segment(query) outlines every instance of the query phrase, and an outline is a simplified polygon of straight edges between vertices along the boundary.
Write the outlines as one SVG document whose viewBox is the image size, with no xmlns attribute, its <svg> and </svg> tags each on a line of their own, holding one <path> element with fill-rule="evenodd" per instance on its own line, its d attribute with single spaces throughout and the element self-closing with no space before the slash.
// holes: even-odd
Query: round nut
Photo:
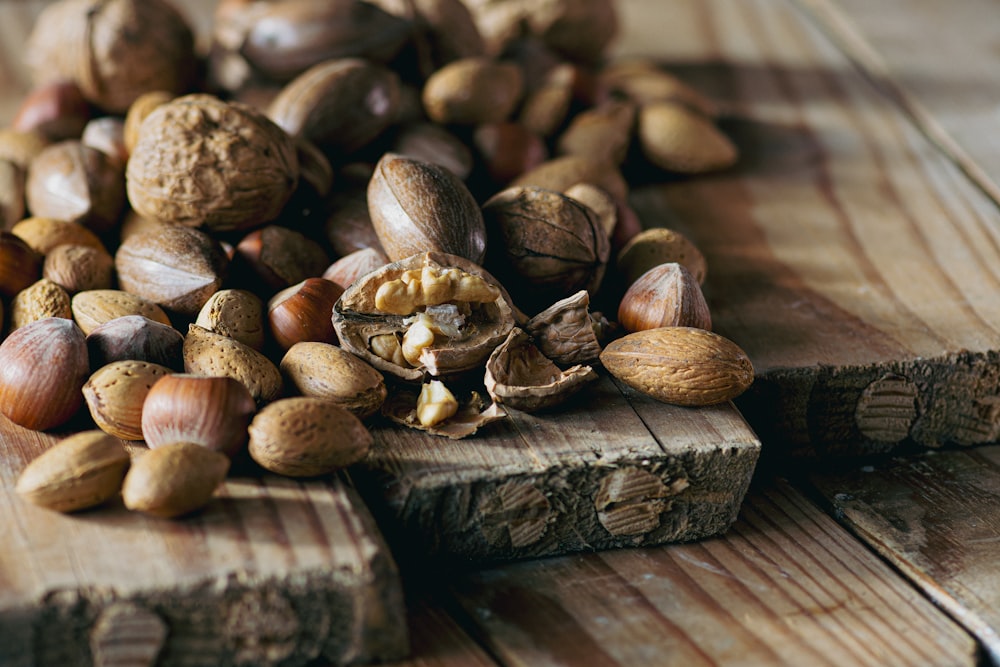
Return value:
<svg viewBox="0 0 1000 667">
<path fill-rule="evenodd" d="M 343 293 L 344 289 L 332 281 L 321 278 L 309 278 L 277 293 L 268 303 L 267 316 L 273 339 L 285 351 L 297 343 L 307 341 L 334 343 L 338 340 L 331 319 L 334 305 Z"/>
<path fill-rule="evenodd" d="M 246 234 L 236 246 L 235 251 L 240 263 L 236 268 L 248 269 L 247 281 L 262 284 L 262 290 L 279 290 L 312 277 L 319 276 L 329 263 L 329 257 L 318 243 L 300 232 L 277 225 L 269 225 Z"/>
<path fill-rule="evenodd" d="M 130 460 L 129 454 L 118 440 L 100 431 L 93 430 L 74 434 L 62 440 L 31 461 L 21 472 L 16 483 L 15 491 L 21 496 L 34 504 L 61 512 L 72 512 L 98 505 L 118 495 Z"/>
<path fill-rule="evenodd" d="M 111 289 L 113 282 L 114 261 L 109 253 L 102 248 L 72 244 L 63 244 L 54 247 L 45 256 L 42 271 L 43 277 L 59 285 L 70 294 L 88 290 Z"/>
<path fill-rule="evenodd" d="M 26 175 L 25 170 L 11 160 L 0 157 L 0 229 L 9 230 L 24 217 L 26 208 L 25 201 Z"/>
<path fill-rule="evenodd" d="M 0 411 L 14 423 L 29 429 L 44 430 L 61 425 L 76 413 L 83 401 L 81 389 L 90 374 L 84 334 L 72 320 L 60 318 L 47 318 L 26 325 L 11 333 L 0 345 Z"/>
<path fill-rule="evenodd" d="M 122 174 L 124 171 L 124 165 L 128 158 L 128 152 L 124 140 L 124 123 L 120 118 L 111 116 L 105 116 L 92 119 L 87 123 L 80 138 L 81 143 L 86 146 L 97 149 L 109 157 L 113 162 L 121 167 Z"/>
<path fill-rule="evenodd" d="M 650 269 L 630 286 L 620 301 L 618 312 L 618 321 L 627 332 L 671 326 L 693 327 L 711 330 L 711 318 L 709 309 L 698 283 L 687 269 L 676 263 L 666 263 Z"/>
<path fill-rule="evenodd" d="M 233 458 L 247 443 L 247 428 L 256 409 L 255 401 L 244 385 L 231 377 L 211 377 L 186 374 L 169 374 L 158 379 L 147 392 L 141 410 L 141 428 L 143 437 L 150 449 L 181 441 L 194 443 Z"/>
<path fill-rule="evenodd" d="M 299 173 L 295 142 L 280 128 L 262 114 L 240 103 L 227 103 L 206 94 L 179 97 L 154 109 L 141 124 L 139 137 L 127 165 L 127 194 L 133 208 L 143 216 L 216 231 L 251 228 L 276 218 L 295 190 Z"/>
<path fill-rule="evenodd" d="M 0 132 L 0 159 L 11 161 L 25 171 L 31 160 L 50 142 L 38 131 L 21 132 L 9 127 L 1 127 Z"/>
<path fill-rule="evenodd" d="M 173 5 L 165 0 L 114 0 L 107 2 L 92 0 L 62 0 L 48 5 L 37 18 L 26 46 L 26 59 L 37 83 L 59 78 L 75 81 L 89 101 L 110 113 L 123 113 L 137 96 L 149 90 L 164 89 L 178 92 L 184 90 L 195 74 L 194 38 L 191 29 Z"/>
<path fill-rule="evenodd" d="M 41 261 L 41 256 L 23 240 L 12 232 L 0 231 L 0 295 L 7 297 L 12 297 L 35 282 L 40 277 Z"/>
<path fill-rule="evenodd" d="M 499 62 L 486 57 L 472 57 L 453 61 L 433 73 L 426 81 L 422 93 L 422 102 L 429 119 L 441 124 L 455 124 L 474 125 L 504 121 L 509 118 L 523 95 L 524 79 L 521 69 L 517 64 Z"/>
<path fill-rule="evenodd" d="M 122 488 L 122 499 L 127 508 L 163 518 L 171 518 L 188 514 L 205 506 L 210 500 L 228 472 L 231 461 L 225 455 L 194 443 L 176 442 L 147 451 L 136 457 L 124 480 Z"/>
<path fill-rule="evenodd" d="M 439 165 L 447 169 L 463 180 L 468 178 L 474 167 L 474 159 L 470 148 L 457 136 L 440 125 L 426 122 L 412 122 L 398 129 L 392 145 L 391 152 L 420 161 Z"/>
<path fill-rule="evenodd" d="M 625 202 L 628 198 L 628 186 L 621 172 L 616 166 L 589 156 L 577 155 L 567 155 L 551 159 L 524 173 L 511 182 L 511 186 L 531 185 L 564 193 L 569 188 L 580 183 L 587 183 L 595 185 L 609 194 L 618 202 Z"/>
<path fill-rule="evenodd" d="M 126 151 L 130 155 L 134 150 L 139 138 L 139 129 L 142 123 L 151 112 L 158 107 L 170 101 L 175 97 L 172 93 L 161 90 L 154 90 L 142 94 L 131 103 L 125 116 L 123 130 L 123 139 Z"/>
<path fill-rule="evenodd" d="M 253 419 L 249 428 L 250 437 L 248 449 L 253 460 L 269 471 L 292 477 L 309 477 L 327 474 L 358 461 L 366 455 L 372 443 L 372 437 L 358 417 L 329 400 L 310 397 L 293 397 L 277 401 L 263 408 Z"/>
<path fill-rule="evenodd" d="M 361 58 L 342 58 L 319 63 L 295 78 L 277 95 L 268 107 L 267 116 L 291 136 L 305 138 L 330 154 L 343 155 L 356 151 L 372 141 L 395 120 L 400 101 L 399 78 L 392 70 Z"/>
<path fill-rule="evenodd" d="M 112 436 L 125 440 L 135 441 L 143 439 L 141 424 L 143 403 L 151 387 L 161 378 L 174 372 L 169 368 L 145 361 L 131 360 L 120 360 L 103 366 L 92 374 L 81 389 L 90 414 L 98 428 Z"/>
<path fill-rule="evenodd" d="M 473 142 L 484 162 L 491 179 L 498 184 L 505 185 L 524 173 L 540 165 L 548 159 L 548 148 L 540 136 L 521 123 L 509 122 L 481 124 L 474 131 Z"/>
<path fill-rule="evenodd" d="M 660 401 L 685 406 L 703 406 L 721 403 L 737 397 L 751 385 L 754 377 L 753 367 L 745 352 L 729 339 L 702 329 L 686 327 L 665 327 L 631 333 L 608 344 L 601 353 L 600 360 L 607 371 L 629 386 Z"/>
<path fill-rule="evenodd" d="M 68 293 L 62 287 L 48 279 L 42 278 L 18 293 L 11 302 L 9 311 L 10 315 L 10 327 L 12 331 L 35 321 L 50 317 L 72 319 L 71 301 Z"/>
<path fill-rule="evenodd" d="M 173 225 L 165 225 L 143 234 L 131 236 L 120 245 L 115 257 L 115 265 L 119 282 L 122 289 L 153 302 L 169 310 L 194 318 L 213 293 L 220 289 L 229 264 L 228 258 L 218 241 L 199 230 Z"/>
<path fill-rule="evenodd" d="M 11 123 L 12 129 L 22 132 L 38 132 L 52 142 L 79 138 L 90 117 L 90 108 L 78 85 L 71 81 L 54 81 L 35 88 L 24 98 Z"/>
<path fill-rule="evenodd" d="M 365 419 L 379 410 L 387 395 L 387 390 L 383 375 L 358 357 L 332 344 L 317 342 L 299 342 L 290 347 L 282 359 L 279 367 L 288 385 L 302 395 L 329 400 L 352 412 L 361 419 Z"/>
<path fill-rule="evenodd" d="M 386 152 L 378 162 L 368 187 L 368 207 L 374 229 L 387 256 L 394 262 L 423 252 L 439 252 L 460 256 L 479 264 L 484 257 L 486 246 L 486 231 L 479 205 L 465 184 L 449 170 L 439 166 Z"/>
</svg>

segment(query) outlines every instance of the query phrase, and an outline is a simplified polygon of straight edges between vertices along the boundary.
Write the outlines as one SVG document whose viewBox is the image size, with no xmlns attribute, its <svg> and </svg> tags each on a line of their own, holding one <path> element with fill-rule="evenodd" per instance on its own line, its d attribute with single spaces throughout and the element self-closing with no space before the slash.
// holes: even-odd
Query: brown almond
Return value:
<svg viewBox="0 0 1000 667">
<path fill-rule="evenodd" d="M 117 318 L 129 315 L 140 315 L 165 325 L 171 325 L 170 320 L 162 308 L 145 298 L 120 290 L 91 290 L 78 293 L 71 298 L 71 307 L 74 319 L 86 335 L 101 325 Z"/>
<path fill-rule="evenodd" d="M 74 434 L 62 440 L 31 461 L 22 471 L 18 478 L 15 489 L 18 494 L 34 504 L 61 512 L 71 512 L 96 506 L 118 495 L 131 458 L 120 441 L 102 431 L 92 430 Z"/>
<path fill-rule="evenodd" d="M 265 333 L 264 304 L 260 297 L 250 291 L 239 289 L 224 289 L 213 294 L 201 309 L 195 322 L 200 327 L 234 339 L 258 351 L 264 348 Z"/>
<path fill-rule="evenodd" d="M 194 443 L 178 442 L 144 452 L 136 458 L 125 477 L 122 489 L 122 496 L 125 506 L 129 509 L 164 518 L 171 518 L 188 514 L 207 505 L 217 488 L 224 480 L 230 465 L 229 457 Z"/>
<path fill-rule="evenodd" d="M 745 391 L 753 383 L 754 375 L 752 364 L 744 351 L 732 341 L 722 336 L 702 329 L 686 327 L 664 327 L 631 333 L 608 344 L 601 353 L 600 360 L 608 372 L 629 386 L 660 401 L 685 406 L 703 406 L 721 403 L 733 399 Z"/>
<path fill-rule="evenodd" d="M 146 396 L 155 382 L 173 372 L 170 368 L 149 362 L 136 360 L 114 361 L 100 368 L 92 374 L 82 388 L 83 395 L 92 418 L 101 430 L 117 438 L 133 441 L 143 439 L 141 426 L 142 406 Z"/>
<path fill-rule="evenodd" d="M 185 373 L 217 377 L 230 377 L 242 383 L 249 391 L 257 403 L 264 403 L 272 401 L 279 397 L 282 391 L 283 383 L 280 372 L 275 364 L 263 354 L 236 340 L 192 324 L 185 339 L 183 351 Z"/>
<path fill-rule="evenodd" d="M 254 418 L 250 425 L 249 453 L 256 462 L 269 471 L 292 477 L 309 477 L 326 474 L 360 460 L 366 455 L 372 443 L 371 434 L 354 414 L 328 400 L 310 397 L 293 397 L 277 401 L 263 408 Z"/>
<path fill-rule="evenodd" d="M 669 102 L 658 102 L 644 105 L 639 112 L 637 132 L 640 146 L 647 159 L 654 165 L 667 171 L 690 174 L 695 174 L 724 169 L 733 165 L 738 157 L 738 150 L 728 137 L 720 131 L 710 119 L 680 104 Z"/>
<path fill-rule="evenodd" d="M 281 361 L 279 367 L 289 387 L 305 396 L 327 399 L 350 411 L 363 420 L 377 412 L 386 398 L 387 392 L 384 376 L 372 366 L 353 354 L 331 344 L 318 342 L 300 342 L 290 347 Z"/>
<path fill-rule="evenodd" d="M 95 233 L 82 225 L 64 220 L 39 216 L 33 216 L 20 221 L 10 230 L 17 236 L 23 240 L 40 255 L 46 255 L 56 246 L 65 244 L 80 245 L 91 247 L 107 252 L 103 243 Z"/>
</svg>

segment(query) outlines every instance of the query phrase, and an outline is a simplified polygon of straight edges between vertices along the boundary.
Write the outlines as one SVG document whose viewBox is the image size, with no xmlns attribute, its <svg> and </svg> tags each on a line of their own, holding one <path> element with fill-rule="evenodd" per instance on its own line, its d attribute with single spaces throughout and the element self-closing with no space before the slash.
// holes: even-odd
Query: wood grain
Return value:
<svg viewBox="0 0 1000 667">
<path fill-rule="evenodd" d="M 780 482 L 749 496 L 739 521 L 726 536 L 688 545 L 605 552 L 514 564 L 467 574 L 452 585 L 455 595 L 493 654 L 505 664 L 538 666 L 671 664 L 686 665 L 976 665 L 977 649 L 965 633 L 872 555 L 786 483 Z"/>
<path fill-rule="evenodd" d="M 371 517 L 352 489 L 340 480 L 302 482 L 276 477 L 231 477 L 204 512 L 179 521 L 160 520 L 127 511 L 119 502 L 76 515 L 62 515 L 27 504 L 12 491 L 18 474 L 28 461 L 56 441 L 56 437 L 22 429 L 5 420 L 0 423 L 0 531 L 4 546 L 0 553 L 0 663 L 13 666 L 89 665 L 100 656 L 108 665 L 116 650 L 147 657 L 130 665 L 304 664 L 320 655 L 338 664 L 402 656 L 408 647 L 400 582 L 396 567 Z"/>
<path fill-rule="evenodd" d="M 810 479 L 841 520 L 862 539 L 919 586 L 937 604 L 947 611 L 977 637 L 994 662 L 1000 661 L 1000 575 L 997 571 L 996 546 L 1000 540 L 1000 446 L 989 446 L 970 451 L 954 450 L 927 453 L 906 459 L 900 458 L 835 474 L 816 475 Z"/>
<path fill-rule="evenodd" d="M 720 99 L 728 113 L 722 124 L 743 153 L 739 164 L 727 173 L 636 188 L 632 200 L 646 223 L 676 227 L 691 237 L 706 255 L 709 267 L 706 291 L 716 329 L 746 348 L 759 375 L 755 387 L 738 404 L 762 438 L 786 455 L 831 457 L 886 452 L 903 443 L 935 448 L 949 442 L 965 445 L 995 441 L 1000 435 L 1000 412 L 994 407 L 1000 384 L 997 343 L 1000 338 L 1000 216 L 994 203 L 885 96 L 806 15 L 784 2 L 719 0 L 670 3 L 673 21 L 663 25 L 662 48 L 650 51 L 676 73 Z M 629 52 L 644 53 L 640 43 L 629 42 Z"/>
</svg>

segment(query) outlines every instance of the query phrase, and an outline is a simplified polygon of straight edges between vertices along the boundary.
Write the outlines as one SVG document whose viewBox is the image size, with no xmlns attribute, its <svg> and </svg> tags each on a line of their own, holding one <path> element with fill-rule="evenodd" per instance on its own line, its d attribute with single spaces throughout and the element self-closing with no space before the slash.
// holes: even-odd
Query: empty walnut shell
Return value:
<svg viewBox="0 0 1000 667">
<path fill-rule="evenodd" d="M 444 167 L 386 152 L 377 164 L 367 190 L 369 213 L 378 238 L 388 257 L 395 261 L 423 252 L 441 252 L 460 256 L 477 263 L 482 262 L 486 247 L 486 232 L 480 207 L 466 185 L 454 174 Z"/>
<path fill-rule="evenodd" d="M 490 237 L 490 254 L 488 265 L 507 285 L 517 284 L 523 288 L 514 295 L 518 306 L 535 312 L 581 289 L 594 293 L 601 283 L 610 253 L 609 239 L 595 212 L 577 201 L 560 193 L 532 186 L 511 187 L 495 195 L 484 204 L 483 211 Z"/>
<path fill-rule="evenodd" d="M 358 279 L 345 292 L 334 308 L 333 322 L 343 348 L 357 355 L 382 372 L 410 382 L 420 381 L 425 375 L 442 376 L 456 374 L 481 367 L 494 348 L 504 340 L 514 325 L 514 317 L 509 297 L 493 276 L 477 265 L 461 257 L 439 253 L 427 253 L 413 256 L 387 265 Z M 399 358 L 392 360 L 373 351 L 373 340 L 400 341 L 410 326 L 407 319 L 426 308 L 418 305 L 405 315 L 386 312 L 376 307 L 376 296 L 381 285 L 400 280 L 407 271 L 422 271 L 426 269 L 437 272 L 456 269 L 481 279 L 494 288 L 496 296 L 488 302 L 473 304 L 457 323 L 458 335 L 438 338 L 420 354 L 420 363 L 414 366 Z"/>
<path fill-rule="evenodd" d="M 593 361 L 597 359 L 601 351 L 601 339 L 609 325 L 606 319 L 598 313 L 592 314 L 589 311 L 590 300 L 588 291 L 582 290 L 572 295 L 560 300 L 533 317 L 526 323 L 525 328 L 532 337 L 537 347 L 546 357 L 559 364 L 570 365 Z"/>
<path fill-rule="evenodd" d="M 287 133 L 262 114 L 248 106 L 235 102 L 227 103 L 208 95 L 198 94 L 177 98 L 154 109 L 143 122 L 126 170 L 128 199 L 140 215 L 164 221 L 216 231 L 252 228 L 276 218 L 296 188 L 300 172 L 295 143 Z"/>
<path fill-rule="evenodd" d="M 182 15 L 167 0 L 60 0 L 49 5 L 38 17 L 26 47 L 26 59 L 37 83 L 63 79 L 75 81 L 87 99 L 108 112 L 123 113 L 138 96 L 147 91 L 159 89 L 180 93 L 186 89 L 196 72 L 193 33 Z"/>
<path fill-rule="evenodd" d="M 515 328 L 504 342 L 494 350 L 486 364 L 485 385 L 490 395 L 496 402 L 515 409 L 530 412 L 546 409 L 562 403 L 590 382 L 597 379 L 597 375 L 591 366 L 578 365 L 562 370 L 540 352 L 523 330 Z"/>
</svg>

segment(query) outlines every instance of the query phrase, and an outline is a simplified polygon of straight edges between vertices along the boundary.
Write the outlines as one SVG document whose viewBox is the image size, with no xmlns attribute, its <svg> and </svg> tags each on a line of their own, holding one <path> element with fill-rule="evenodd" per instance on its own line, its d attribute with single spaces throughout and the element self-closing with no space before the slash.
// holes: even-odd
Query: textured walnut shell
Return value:
<svg viewBox="0 0 1000 667">
<path fill-rule="evenodd" d="M 571 365 L 594 361 L 598 358 L 601 351 L 600 335 L 608 323 L 601 318 L 589 312 L 590 299 L 588 291 L 582 290 L 574 294 L 558 301 L 533 317 L 526 323 L 525 330 L 531 335 L 536 346 L 548 358 L 561 365 Z"/>
<path fill-rule="evenodd" d="M 26 59 L 37 83 L 61 79 L 74 80 L 89 101 L 109 112 L 124 113 L 135 98 L 149 90 L 163 89 L 179 93 L 185 90 L 195 73 L 194 37 L 186 21 L 172 5 L 164 0 L 60 0 L 49 5 L 38 17 L 27 44 Z"/>
<path fill-rule="evenodd" d="M 387 390 L 383 375 L 357 356 L 334 345 L 320 342 L 300 342 L 290 347 L 280 362 L 280 369 L 289 387 L 306 396 L 327 399 L 350 411 L 363 420 L 377 412 L 386 398 Z"/>
<path fill-rule="evenodd" d="M 19 475 L 15 489 L 18 494 L 35 505 L 62 512 L 70 512 L 96 506 L 118 495 L 130 461 L 129 454 L 118 440 L 100 431 L 84 431 L 70 436 L 51 447 L 31 461 Z"/>
<path fill-rule="evenodd" d="M 81 390 L 92 418 L 97 426 L 106 433 L 125 440 L 136 441 L 142 439 L 141 419 L 143 402 L 151 387 L 161 378 L 174 372 L 169 368 L 148 362 L 133 360 L 121 360 L 101 367 L 91 375 Z"/>
<path fill-rule="evenodd" d="M 601 353 L 600 360 L 609 372 L 627 385 L 660 401 L 685 406 L 701 406 L 721 403 L 735 398 L 750 386 L 754 378 L 753 367 L 745 352 L 733 342 L 719 335 L 702 329 L 685 327 L 665 327 L 632 333 L 609 343 Z"/>
<path fill-rule="evenodd" d="M 62 287 L 48 279 L 42 278 L 18 293 L 11 301 L 9 310 L 10 330 L 14 330 L 35 321 L 50 317 L 58 317 L 66 319 L 72 319 L 71 301 L 70 295 Z"/>
<path fill-rule="evenodd" d="M 594 293 L 601 283 L 610 251 L 610 243 L 598 217 L 587 207 L 561 193 L 532 186 L 507 188 L 490 199 L 482 206 L 490 238 L 490 254 L 488 265 L 506 285 L 517 285 L 521 288 L 514 296 L 519 306 L 535 312 L 581 289 Z"/>
<path fill-rule="evenodd" d="M 81 389 L 90 374 L 84 334 L 73 321 L 60 318 L 47 318 L 29 324 L 9 334 L 0 346 L 0 411 L 14 423 L 29 429 L 44 430 L 61 425 L 76 413 L 83 401 Z"/>
<path fill-rule="evenodd" d="M 373 4 L 359 0 L 339 0 L 331 2 L 317 2 L 313 0 L 291 0 L 256 2 L 222 1 L 216 11 L 213 26 L 213 51 L 211 64 L 214 78 L 227 89 L 234 90 L 255 79 L 268 79 L 280 82 L 289 81 L 315 64 L 335 58 L 364 57 L 377 62 L 388 62 L 398 52 L 409 36 L 410 26 L 408 21 L 388 13 Z"/>
<path fill-rule="evenodd" d="M 115 256 L 115 265 L 120 286 L 124 290 L 147 299 L 167 309 L 194 318 L 204 304 L 221 286 L 227 271 L 229 261 L 220 244 L 207 234 L 198 230 L 179 226 L 165 225 L 148 233 L 131 236 L 121 244 Z"/>
<path fill-rule="evenodd" d="M 620 301 L 618 312 L 618 321 L 627 332 L 671 326 L 695 327 L 708 330 L 712 328 L 710 311 L 698 282 L 686 268 L 676 263 L 666 263 L 652 268 L 637 279 L 628 289 Z"/>
<path fill-rule="evenodd" d="M 307 70 L 285 86 L 268 107 L 267 115 L 290 135 L 307 139 L 331 154 L 338 156 L 355 151 L 371 142 L 395 119 L 400 100 L 399 78 L 393 71 L 380 65 L 358 58 L 345 58 L 323 62 Z"/>
<path fill-rule="evenodd" d="M 118 222 L 125 203 L 125 187 L 121 164 L 98 149 L 86 146 L 77 140 L 68 140 L 47 146 L 34 158 L 29 166 L 25 190 L 28 207 L 34 216 L 51 218 L 84 225 L 98 232 L 107 232 Z"/>
<path fill-rule="evenodd" d="M 296 188 L 299 172 L 295 143 L 285 132 L 262 114 L 240 103 L 227 103 L 207 95 L 187 95 L 158 106 L 144 120 L 126 169 L 128 199 L 138 214 L 163 221 L 218 231 L 251 228 L 276 218 Z"/>
<path fill-rule="evenodd" d="M 575 365 L 563 371 L 540 352 L 523 330 L 515 328 L 504 342 L 494 350 L 487 362 L 484 384 L 493 400 L 505 406 L 529 412 L 547 409 L 563 403 L 590 382 L 596 380 L 598 376 L 591 366 Z"/>
<path fill-rule="evenodd" d="M 479 264 L 485 255 L 486 235 L 481 209 L 466 185 L 453 173 L 443 167 L 386 152 L 377 164 L 367 190 L 369 213 L 378 238 L 387 256 L 394 262 L 424 251 L 454 254 Z"/>
<path fill-rule="evenodd" d="M 327 474 L 362 459 L 372 445 L 372 436 L 358 418 L 346 409 L 324 399 L 311 397 L 291 397 L 270 404 L 257 413 L 249 427 L 250 438 L 248 447 L 251 457 L 265 469 L 283 475 L 297 477 L 308 477 Z"/>
<path fill-rule="evenodd" d="M 514 325 L 514 316 L 509 297 L 493 276 L 477 265 L 463 258 L 441 253 L 425 253 L 392 263 L 364 276 L 351 285 L 334 307 L 333 322 L 343 348 L 357 355 L 382 372 L 405 381 L 418 382 L 427 374 L 438 376 L 457 374 L 481 367 L 493 349 L 503 341 Z M 453 267 L 482 278 L 489 284 L 500 288 L 500 295 L 493 302 L 484 304 L 474 313 L 463 336 L 427 351 L 426 363 L 417 367 L 405 367 L 382 358 L 371 351 L 369 341 L 376 336 L 386 334 L 398 335 L 407 329 L 403 322 L 405 316 L 381 312 L 375 306 L 375 295 L 380 285 L 399 278 L 406 270 L 420 269 L 425 266 L 440 268 Z"/>
<path fill-rule="evenodd" d="M 522 97 L 524 88 L 523 73 L 517 64 L 500 62 L 484 57 L 474 57 L 453 61 L 433 73 L 426 81 L 421 96 L 425 111 L 430 119 L 441 124 L 455 124 L 472 125 L 503 121 L 510 117 Z"/>
</svg>

